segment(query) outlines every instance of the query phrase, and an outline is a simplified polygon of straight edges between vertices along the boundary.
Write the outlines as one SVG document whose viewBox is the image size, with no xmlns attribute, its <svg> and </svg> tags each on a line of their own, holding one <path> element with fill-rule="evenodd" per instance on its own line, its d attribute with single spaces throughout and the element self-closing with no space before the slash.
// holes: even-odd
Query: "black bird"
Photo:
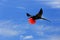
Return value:
<svg viewBox="0 0 60 40">
<path fill-rule="evenodd" d="M 50 22 L 50 21 L 44 18 L 42 18 L 42 16 L 43 12 L 42 7 L 39 12 L 35 15 L 33 16 L 28 13 L 26 14 L 29 18 L 30 23 L 32 23 L 34 21 L 33 25 L 35 22 L 35 20 L 40 19 L 46 20 L 46 21 Z M 33 21 L 32 22 L 32 20 L 33 20 Z"/>
</svg>

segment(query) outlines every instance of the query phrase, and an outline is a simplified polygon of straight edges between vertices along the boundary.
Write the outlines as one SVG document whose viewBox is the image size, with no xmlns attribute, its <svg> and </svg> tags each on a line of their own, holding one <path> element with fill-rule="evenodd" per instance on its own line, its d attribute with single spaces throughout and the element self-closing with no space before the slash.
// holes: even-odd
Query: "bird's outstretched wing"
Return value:
<svg viewBox="0 0 60 40">
<path fill-rule="evenodd" d="M 36 17 L 41 17 L 43 13 L 42 7 L 40 10 L 36 15 Z"/>
<path fill-rule="evenodd" d="M 29 17 L 31 16 L 29 13 L 25 14 Z"/>
</svg>

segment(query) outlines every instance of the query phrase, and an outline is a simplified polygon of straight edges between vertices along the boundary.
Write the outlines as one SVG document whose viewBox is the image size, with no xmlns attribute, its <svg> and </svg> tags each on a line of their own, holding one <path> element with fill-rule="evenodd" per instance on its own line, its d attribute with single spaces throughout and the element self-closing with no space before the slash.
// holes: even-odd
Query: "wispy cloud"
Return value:
<svg viewBox="0 0 60 40">
<path fill-rule="evenodd" d="M 33 37 L 31 34 L 30 36 L 26 36 L 22 39 L 27 40 L 28 39 L 32 39 Z"/>
<path fill-rule="evenodd" d="M 60 0 L 35 0 L 38 2 L 42 2 L 42 4 L 46 5 L 52 8 L 60 8 Z"/>
<path fill-rule="evenodd" d="M 18 31 L 5 28 L 0 28 L 0 35 L 3 36 L 14 36 L 18 35 L 19 32 Z"/>
<path fill-rule="evenodd" d="M 0 35 L 3 36 L 15 36 L 20 34 L 22 32 L 20 30 L 16 30 L 16 29 L 19 25 L 14 24 L 14 23 L 9 20 L 7 21 L 0 21 Z M 16 28 L 16 26 L 17 26 L 17 27 Z"/>
<path fill-rule="evenodd" d="M 20 25 L 15 24 L 11 20 L 8 20 L 8 21 L 0 21 L 0 34 L 1 36 L 9 36 L 10 38 L 11 36 L 17 36 L 17 35 L 20 35 L 21 37 L 20 38 L 25 40 L 27 39 L 28 40 L 28 39 L 35 39 L 35 38 L 33 34 L 30 35 L 25 35 L 25 34 L 27 34 L 27 31 L 29 31 L 32 30 L 33 33 L 35 32 L 35 33 L 38 36 L 46 37 L 46 40 L 48 40 L 49 39 L 50 40 L 51 39 L 51 40 L 54 40 L 55 38 L 56 37 L 56 39 L 58 40 L 60 36 L 58 36 L 58 34 L 60 32 L 60 29 L 58 27 L 55 27 L 55 26 L 49 26 L 48 24 L 46 27 L 45 25 L 28 25 L 28 24 L 26 25 L 25 24 L 20 24 Z M 51 35 L 48 35 L 48 33 L 52 33 Z M 26 30 L 27 28 L 28 30 Z M 58 33 L 56 34 L 56 32 Z M 46 33 L 46 32 L 48 32 Z M 55 35 L 57 35 L 55 36 Z M 24 26 L 23 25 L 24 25 Z M 22 27 L 23 26 L 23 27 Z M 25 34 L 24 34 L 25 33 Z M 21 34 L 21 35 L 20 34 Z M 24 35 L 23 35 L 24 34 Z M 22 35 L 22 36 L 21 36 Z M 25 36 L 24 35 L 25 35 Z M 57 37 L 56 36 L 57 36 Z M 40 39 L 39 40 L 40 40 Z M 43 40 L 43 39 L 42 39 Z"/>
<path fill-rule="evenodd" d="M 33 28 L 34 30 L 34 32 L 36 32 L 38 36 L 42 37 L 41 36 L 43 37 L 38 40 L 60 40 L 60 33 L 59 35 L 60 32 L 60 28 L 59 30 L 60 27 L 53 26 L 49 26 L 49 25 L 46 26 L 42 25 L 44 26 L 40 25 L 41 26 L 37 25 L 38 26 L 34 25 L 37 26 Z M 47 38 L 44 38 L 45 37 Z"/>
<path fill-rule="evenodd" d="M 53 8 L 60 8 L 60 1 L 53 1 L 51 2 L 46 2 L 46 6 L 47 5 Z"/>
<path fill-rule="evenodd" d="M 60 37 L 59 32 L 60 32 L 60 29 L 59 29 L 60 27 L 52 26 L 52 25 L 50 26 L 49 25 L 34 25 L 34 26 L 32 25 L 33 27 L 30 30 L 32 30 L 33 32 L 35 32 L 36 35 L 42 37 L 42 38 L 39 38 L 39 39 L 37 38 L 39 40 L 54 40 L 55 39 L 55 40 L 60 40 L 59 37 Z M 35 39 L 35 36 L 33 34 L 29 35 L 28 36 L 26 35 L 26 36 L 23 35 L 23 36 L 21 36 L 21 38 L 27 40 L 29 39 L 30 40 L 30 39 L 33 39 L 34 40 Z M 27 34 L 27 32 L 25 34 Z M 31 27 L 31 26 L 30 26 Z M 26 30 L 27 31 L 27 30 Z M 56 39 L 55 38 L 56 38 Z"/>
<path fill-rule="evenodd" d="M 60 40 L 60 36 L 54 35 L 55 36 L 51 35 L 50 36 L 49 35 L 47 39 L 44 40 Z"/>
</svg>

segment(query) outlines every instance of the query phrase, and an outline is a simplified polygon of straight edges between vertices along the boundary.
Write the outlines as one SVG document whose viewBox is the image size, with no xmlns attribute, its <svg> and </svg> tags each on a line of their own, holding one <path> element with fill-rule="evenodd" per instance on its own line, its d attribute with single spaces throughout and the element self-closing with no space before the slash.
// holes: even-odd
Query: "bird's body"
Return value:
<svg viewBox="0 0 60 40">
<path fill-rule="evenodd" d="M 49 21 L 50 20 L 48 20 L 44 18 L 42 18 L 42 16 L 43 12 L 42 7 L 39 12 L 34 16 L 32 16 L 28 13 L 27 12 L 27 16 L 30 18 L 28 19 L 30 24 L 35 24 L 37 19 L 41 19 Z"/>
</svg>

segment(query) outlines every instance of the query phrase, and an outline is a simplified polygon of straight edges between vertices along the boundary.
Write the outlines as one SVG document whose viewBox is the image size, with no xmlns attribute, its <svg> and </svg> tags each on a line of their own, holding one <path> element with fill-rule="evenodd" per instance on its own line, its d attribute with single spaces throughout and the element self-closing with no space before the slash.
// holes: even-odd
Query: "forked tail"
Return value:
<svg viewBox="0 0 60 40">
<path fill-rule="evenodd" d="M 51 22 L 51 21 L 44 18 L 40 18 L 49 22 Z"/>
</svg>

